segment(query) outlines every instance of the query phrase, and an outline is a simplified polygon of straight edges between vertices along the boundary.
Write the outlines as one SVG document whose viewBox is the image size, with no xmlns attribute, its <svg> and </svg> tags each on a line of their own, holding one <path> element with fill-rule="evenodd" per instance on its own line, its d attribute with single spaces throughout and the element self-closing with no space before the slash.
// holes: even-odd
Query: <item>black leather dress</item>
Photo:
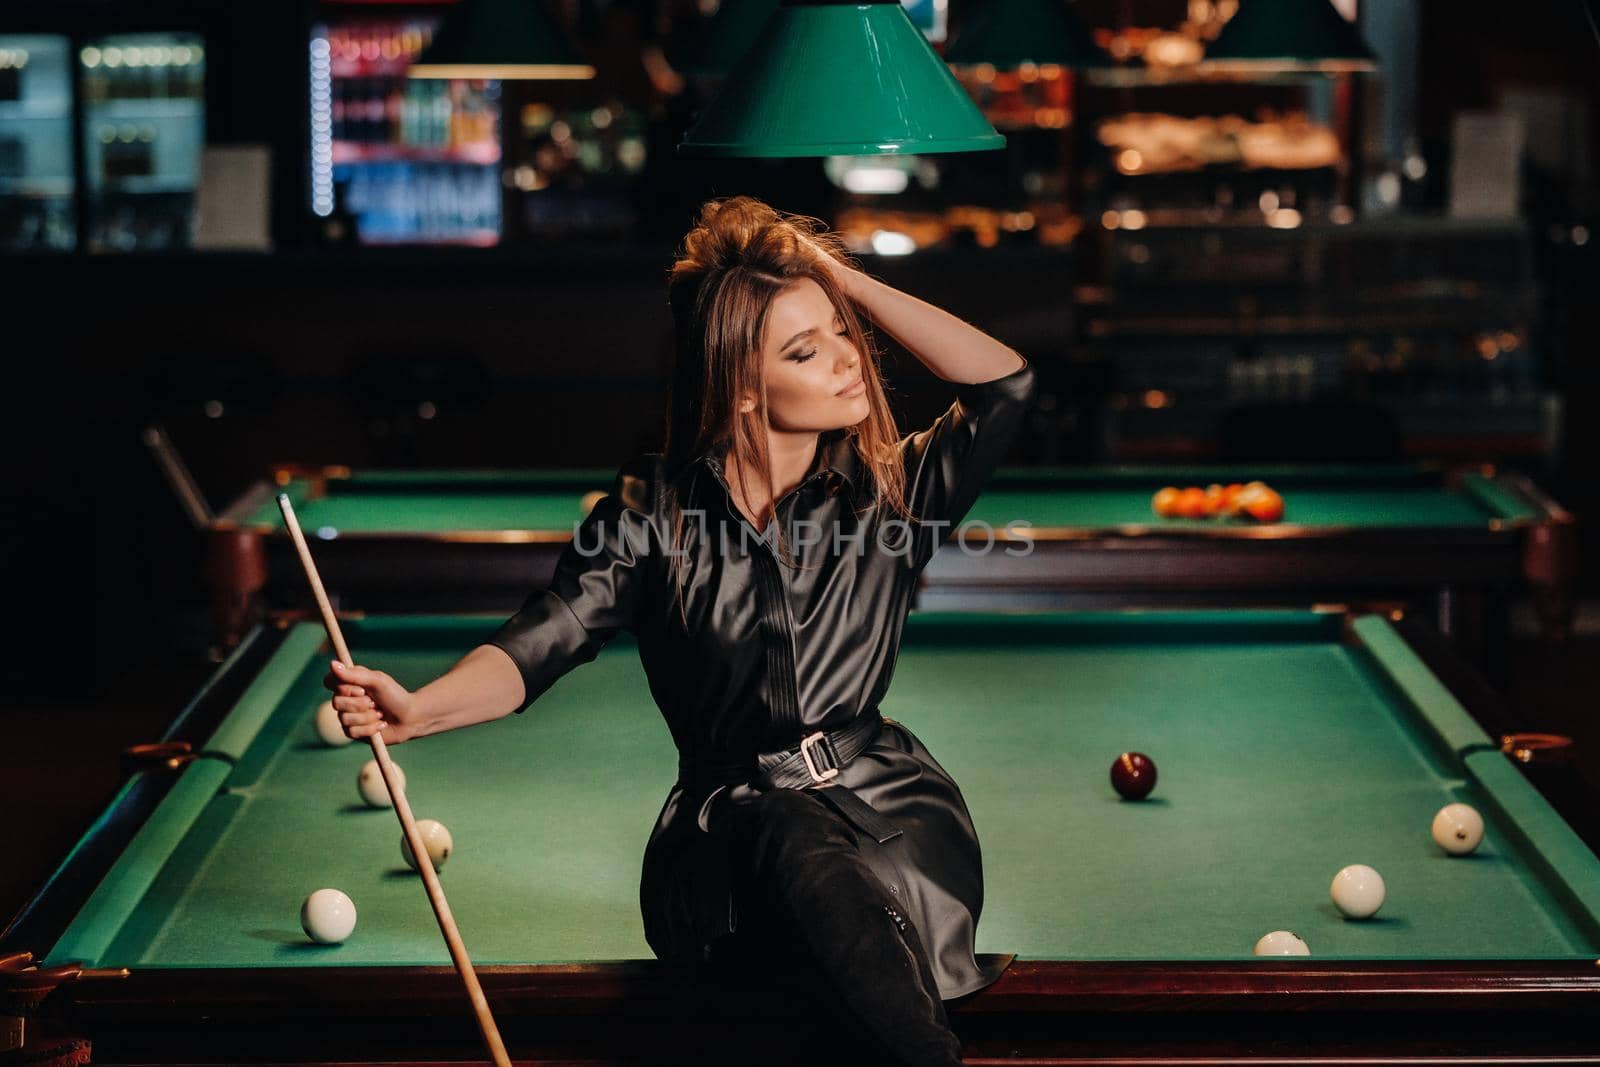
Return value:
<svg viewBox="0 0 1600 1067">
<path fill-rule="evenodd" d="M 658 817 L 642 863 L 641 904 L 647 940 L 661 959 L 704 959 L 706 947 L 735 927 L 723 806 L 754 795 L 747 780 L 806 735 L 874 717 L 889 686 L 916 577 L 942 541 L 960 523 L 1013 439 L 1035 390 L 1035 370 L 1028 365 L 992 382 L 956 385 L 957 399 L 929 428 L 902 438 L 907 502 L 919 524 L 884 520 L 868 472 L 844 431 L 823 433 L 811 475 L 777 504 L 776 515 L 798 568 L 787 566 L 758 535 L 731 503 L 718 454 L 701 455 L 670 478 L 691 532 L 682 560 L 687 626 L 671 596 L 673 578 L 664 549 L 673 543 L 664 458 L 653 453 L 628 461 L 611 490 L 580 524 L 547 589 L 535 593 L 488 640 L 511 656 L 524 675 L 525 707 L 624 628 L 635 635 L 649 686 L 680 752 L 680 774 Z M 999 976 L 978 966 L 972 946 L 984 895 L 979 844 L 959 788 L 908 728 L 886 719 L 869 746 L 829 785 L 851 790 L 900 834 L 885 842 L 861 833 L 862 852 L 919 930 L 944 999 L 971 993 Z"/>
</svg>

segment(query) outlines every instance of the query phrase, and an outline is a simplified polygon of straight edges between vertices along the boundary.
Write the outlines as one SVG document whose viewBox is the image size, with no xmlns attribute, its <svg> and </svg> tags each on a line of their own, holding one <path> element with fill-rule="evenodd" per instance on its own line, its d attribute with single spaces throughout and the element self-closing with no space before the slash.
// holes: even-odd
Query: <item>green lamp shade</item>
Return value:
<svg viewBox="0 0 1600 1067">
<path fill-rule="evenodd" d="M 432 40 L 406 72 L 412 78 L 534 79 L 556 80 L 593 78 L 595 72 L 549 16 L 541 0 L 461 0 L 442 21 Z"/>
<path fill-rule="evenodd" d="M 1353 71 L 1376 69 L 1375 57 L 1354 26 L 1326 0 L 1240 0 L 1238 9 L 1206 51 L 1204 62 L 1206 66 L 1220 67 L 1340 70 Z"/>
<path fill-rule="evenodd" d="M 705 26 L 693 54 L 679 66 L 684 74 L 702 77 L 723 77 L 732 70 L 749 50 L 770 17 L 777 10 L 779 0 L 722 0 L 718 9 Z"/>
<path fill-rule="evenodd" d="M 721 157 L 786 157 L 942 153 L 999 149 L 1005 143 L 895 0 L 784 0 L 678 146 L 679 155 Z"/>
<path fill-rule="evenodd" d="M 945 49 L 944 60 L 951 65 L 986 65 L 1005 70 L 1029 64 L 1080 68 L 1102 68 L 1112 66 L 1110 58 L 1094 41 L 1091 31 L 1064 0 L 991 0 L 971 15 L 957 38 Z"/>
</svg>

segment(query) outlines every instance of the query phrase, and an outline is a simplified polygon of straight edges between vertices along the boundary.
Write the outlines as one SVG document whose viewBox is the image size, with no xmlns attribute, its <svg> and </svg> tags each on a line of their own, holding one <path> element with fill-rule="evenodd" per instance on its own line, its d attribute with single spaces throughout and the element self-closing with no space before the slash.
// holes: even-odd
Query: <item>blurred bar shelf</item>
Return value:
<svg viewBox="0 0 1600 1067">
<path fill-rule="evenodd" d="M 203 102 L 194 98 L 121 98 L 87 102 L 85 106 L 86 113 L 94 119 L 129 119 L 176 118 L 191 119 L 203 114 Z"/>
<path fill-rule="evenodd" d="M 383 235 L 367 235 L 363 240 L 369 245 L 377 247 L 424 246 L 453 246 L 477 248 L 495 247 L 501 238 L 498 229 L 479 229 L 470 231 L 453 230 L 448 233 L 437 236 L 422 234 L 399 235 L 391 238 Z"/>
<path fill-rule="evenodd" d="M 193 192 L 195 182 L 185 177 L 179 177 L 156 175 L 135 175 L 104 179 L 103 190 L 108 193 L 149 194 L 188 194 Z"/>
<path fill-rule="evenodd" d="M 332 160 L 335 165 L 394 161 L 456 163 L 483 165 L 497 164 L 502 159 L 499 144 L 491 142 L 474 143 L 450 148 L 432 148 L 386 143 L 367 143 L 335 141 L 332 146 Z"/>
<path fill-rule="evenodd" d="M 1138 66 L 1091 68 L 1078 72 L 1078 76 L 1088 85 L 1098 88 L 1180 87 L 1202 85 L 1275 85 L 1298 86 L 1326 81 L 1339 75 L 1330 72 L 1313 70 L 1249 71 L 1238 69 L 1211 69 L 1201 65 L 1178 67 Z"/>
<path fill-rule="evenodd" d="M 18 197 L 53 198 L 72 197 L 74 189 L 74 182 L 70 177 L 50 178 L 22 178 L 0 177 L 0 194 Z"/>
</svg>

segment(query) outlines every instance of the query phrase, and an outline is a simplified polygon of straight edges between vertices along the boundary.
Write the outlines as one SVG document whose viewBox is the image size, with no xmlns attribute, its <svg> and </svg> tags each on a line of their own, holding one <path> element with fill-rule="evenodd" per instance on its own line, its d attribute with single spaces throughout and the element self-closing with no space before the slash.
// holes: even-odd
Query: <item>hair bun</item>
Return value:
<svg viewBox="0 0 1600 1067">
<path fill-rule="evenodd" d="M 818 249 L 832 255 L 840 254 L 835 241 L 820 220 L 782 213 L 753 197 L 743 195 L 709 201 L 702 206 L 695 226 L 686 236 L 674 273 L 714 273 L 745 267 L 781 276 L 794 276 L 815 265 Z"/>
</svg>

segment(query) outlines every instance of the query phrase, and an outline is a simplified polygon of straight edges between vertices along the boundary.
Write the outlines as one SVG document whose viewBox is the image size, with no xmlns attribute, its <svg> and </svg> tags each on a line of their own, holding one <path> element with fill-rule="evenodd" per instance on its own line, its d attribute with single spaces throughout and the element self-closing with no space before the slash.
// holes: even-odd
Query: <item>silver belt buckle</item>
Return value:
<svg viewBox="0 0 1600 1067">
<path fill-rule="evenodd" d="M 819 772 L 810 751 L 810 746 L 826 738 L 826 733 L 819 730 L 803 738 L 800 743 L 800 752 L 814 784 L 821 785 L 838 776 L 839 772 L 837 767 L 832 767 Z"/>
</svg>

